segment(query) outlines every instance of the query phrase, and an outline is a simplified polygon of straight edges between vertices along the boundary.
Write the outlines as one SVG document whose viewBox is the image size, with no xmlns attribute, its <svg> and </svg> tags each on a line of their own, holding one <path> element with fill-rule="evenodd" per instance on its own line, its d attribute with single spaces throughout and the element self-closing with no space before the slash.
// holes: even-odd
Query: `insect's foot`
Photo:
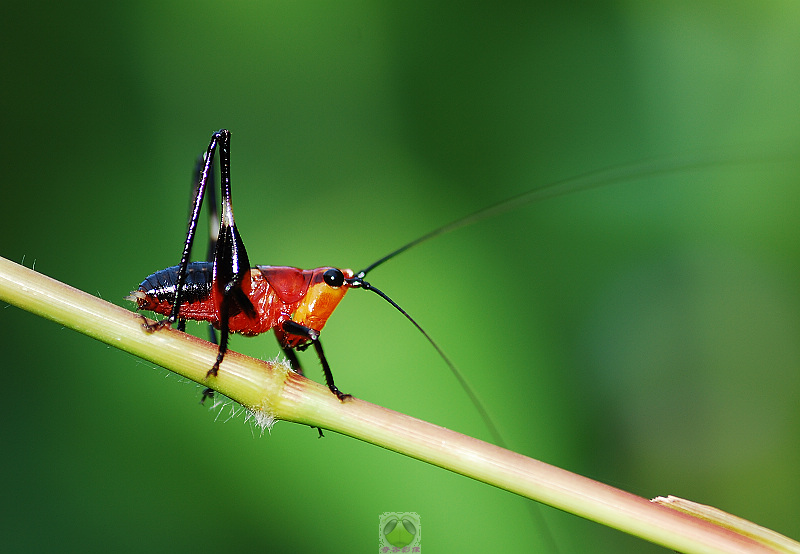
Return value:
<svg viewBox="0 0 800 554">
<path fill-rule="evenodd" d="M 203 405 L 205 401 L 209 398 L 213 399 L 214 397 L 214 390 L 210 388 L 206 388 L 202 393 L 202 397 L 199 404 Z"/>
<path fill-rule="evenodd" d="M 218 373 L 219 367 L 224 357 L 224 352 L 219 352 L 215 362 L 211 369 L 207 373 L 206 378 L 212 377 L 216 377 Z"/>
<path fill-rule="evenodd" d="M 146 332 L 151 333 L 159 330 L 165 327 L 169 327 L 172 322 L 168 319 L 157 321 L 150 323 L 148 321 L 144 316 L 140 316 L 142 319 L 142 327 Z"/>
<path fill-rule="evenodd" d="M 348 399 L 352 398 L 352 395 L 343 393 L 336 387 L 334 386 L 330 386 L 329 388 L 333 394 L 335 394 L 340 401 L 343 402 L 347 400 Z"/>
</svg>

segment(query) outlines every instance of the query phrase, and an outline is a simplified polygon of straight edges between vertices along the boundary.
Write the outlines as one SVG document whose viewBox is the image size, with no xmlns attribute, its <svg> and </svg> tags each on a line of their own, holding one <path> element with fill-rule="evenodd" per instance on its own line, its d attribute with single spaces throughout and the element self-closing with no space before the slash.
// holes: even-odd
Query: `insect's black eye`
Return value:
<svg viewBox="0 0 800 554">
<path fill-rule="evenodd" d="M 341 287 L 344 283 L 344 277 L 342 272 L 338 269 L 329 269 L 323 274 L 323 278 L 326 284 L 332 287 Z"/>
</svg>

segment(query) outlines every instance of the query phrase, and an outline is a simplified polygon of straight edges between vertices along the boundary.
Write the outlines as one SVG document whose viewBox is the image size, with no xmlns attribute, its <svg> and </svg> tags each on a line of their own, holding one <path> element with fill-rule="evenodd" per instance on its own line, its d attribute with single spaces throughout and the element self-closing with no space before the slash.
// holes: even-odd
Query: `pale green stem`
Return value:
<svg viewBox="0 0 800 554">
<path fill-rule="evenodd" d="M 342 403 L 325 388 L 290 371 L 282 364 L 265 362 L 229 352 L 216 378 L 207 379 L 206 374 L 216 355 L 215 345 L 172 329 L 145 332 L 141 316 L 87 294 L 0 257 L 0 299 L 119 348 L 217 390 L 251 410 L 264 422 L 269 423 L 273 418 L 307 424 L 351 436 L 435 465 L 637 536 L 675 550 L 686 552 L 786 552 L 792 549 L 770 547 L 759 541 L 716 524 L 464 435 L 354 398 Z"/>
</svg>

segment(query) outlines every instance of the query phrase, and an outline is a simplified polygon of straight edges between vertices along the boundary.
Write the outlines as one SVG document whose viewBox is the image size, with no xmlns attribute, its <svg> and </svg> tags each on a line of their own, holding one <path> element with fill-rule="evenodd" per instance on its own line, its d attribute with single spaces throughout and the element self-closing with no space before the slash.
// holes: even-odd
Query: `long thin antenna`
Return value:
<svg viewBox="0 0 800 554">
<path fill-rule="evenodd" d="M 519 206 L 541 200 L 621 182 L 691 170 L 697 170 L 714 167 L 792 160 L 796 158 L 785 153 L 751 154 L 667 159 L 607 167 L 570 178 L 554 182 L 522 193 L 467 215 L 435 229 L 406 244 L 384 256 L 357 273 L 346 282 L 352 287 L 373 291 L 389 303 L 409 320 L 422 334 L 444 361 L 478 412 L 497 445 L 506 448 L 506 443 L 483 404 L 468 382 L 455 365 L 424 329 L 403 309 L 383 292 L 364 280 L 365 276 L 378 266 L 411 248 L 438 236 L 460 228 L 509 211 Z M 550 530 L 535 504 L 531 504 L 531 512 L 534 519 L 543 530 L 544 535 L 554 552 L 558 549 Z"/>
<path fill-rule="evenodd" d="M 435 229 L 406 244 L 384 256 L 357 273 L 348 282 L 351 287 L 371 290 L 386 300 L 408 319 L 423 335 L 445 362 L 481 416 L 497 444 L 504 447 L 505 442 L 475 392 L 455 365 L 438 345 L 416 321 L 387 295 L 363 279 L 368 273 L 385 262 L 413 247 L 440 235 L 503 213 L 528 203 L 621 182 L 690 170 L 697 170 L 713 167 L 793 160 L 795 158 L 784 152 L 773 151 L 766 153 L 713 155 L 653 160 L 632 164 L 612 166 L 589 172 L 579 176 L 561 180 L 527 191 L 467 215 Z"/>
<path fill-rule="evenodd" d="M 478 412 L 496 444 L 504 448 L 508 448 L 507 444 L 489 414 L 472 387 L 455 365 L 438 345 L 422 327 L 403 309 L 387 295 L 357 275 L 346 282 L 353 288 L 362 288 L 376 293 L 394 307 L 414 325 L 434 348 L 447 365 Z M 559 552 L 557 543 L 536 502 L 528 503 L 531 516 L 541 532 L 543 540 L 548 544 L 548 550 L 552 552 Z"/>
<path fill-rule="evenodd" d="M 554 182 L 522 193 L 472 213 L 433 230 L 404 245 L 379 259 L 356 274 L 356 278 L 361 278 L 380 265 L 411 248 L 438 236 L 477 222 L 506 212 L 519 206 L 541 200 L 621 182 L 690 170 L 697 170 L 719 166 L 727 166 L 791 160 L 790 154 L 783 153 L 768 153 L 766 154 L 753 154 L 661 159 L 632 164 L 611 166 Z"/>
<path fill-rule="evenodd" d="M 422 334 L 434 348 L 450 369 L 453 374 L 459 382 L 462 388 L 466 393 L 484 421 L 496 444 L 505 447 L 505 442 L 487 411 L 478 397 L 472 388 L 454 364 L 447 356 L 434 340 L 430 336 L 410 315 L 387 295 L 369 283 L 358 278 L 354 278 L 348 281 L 351 287 L 356 288 L 361 288 L 374 292 L 380 296 L 394 307 L 412 323 Z"/>
</svg>

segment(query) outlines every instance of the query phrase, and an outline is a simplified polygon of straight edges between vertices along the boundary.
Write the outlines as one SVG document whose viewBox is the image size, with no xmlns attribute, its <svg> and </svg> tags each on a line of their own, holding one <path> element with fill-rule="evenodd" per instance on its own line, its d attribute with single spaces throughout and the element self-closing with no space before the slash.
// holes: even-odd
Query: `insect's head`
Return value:
<svg viewBox="0 0 800 554">
<path fill-rule="evenodd" d="M 308 286 L 294 313 L 293 320 L 314 329 L 321 329 L 325 324 L 328 318 L 350 287 L 348 282 L 355 276 L 351 269 L 339 269 L 338 268 L 320 268 L 313 270 Z"/>
</svg>

